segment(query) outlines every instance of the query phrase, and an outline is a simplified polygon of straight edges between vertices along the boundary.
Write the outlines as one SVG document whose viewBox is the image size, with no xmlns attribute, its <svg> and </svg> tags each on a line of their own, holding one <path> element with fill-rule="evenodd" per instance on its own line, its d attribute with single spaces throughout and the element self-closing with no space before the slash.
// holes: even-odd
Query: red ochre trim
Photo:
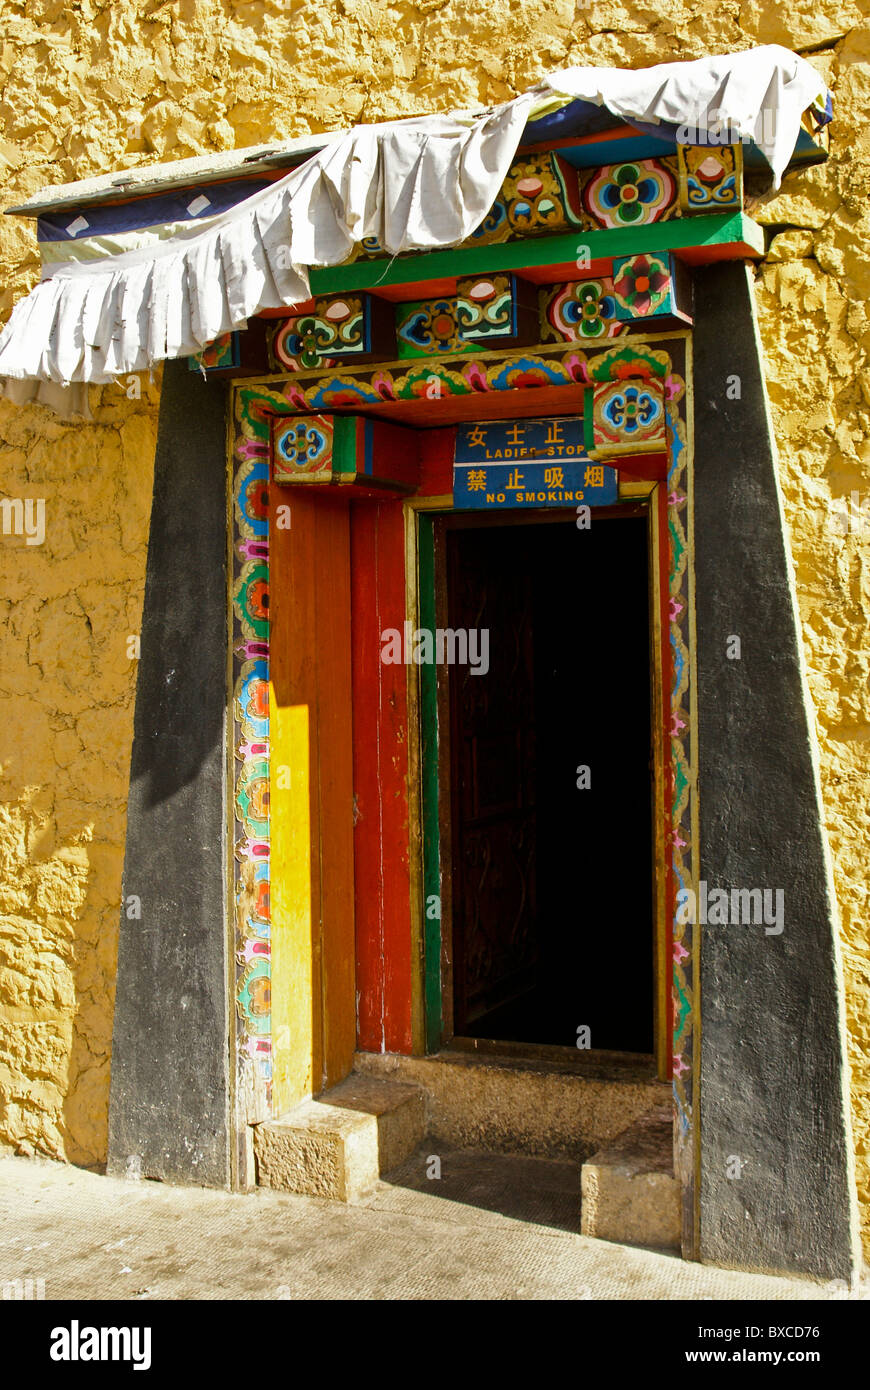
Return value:
<svg viewBox="0 0 870 1390">
<path fill-rule="evenodd" d="M 740 259 L 755 260 L 763 259 L 757 248 L 744 241 L 736 241 L 717 244 L 709 244 L 683 248 L 674 252 L 677 258 L 691 265 L 705 265 L 720 261 Z"/>
<path fill-rule="evenodd" d="M 614 141 L 640 138 L 644 133 L 635 128 L 627 125 L 622 125 L 582 136 L 570 136 L 555 140 L 550 140 L 538 143 L 528 143 L 518 146 L 517 155 L 540 151 L 545 152 L 596 144 L 602 144 Z M 670 153 L 669 149 L 663 144 L 662 153 Z"/>
<path fill-rule="evenodd" d="M 365 1051 L 412 1052 L 411 1000 L 412 994 L 408 789 L 408 721 L 405 666 L 381 663 L 381 632 L 390 627 L 402 631 L 405 614 L 404 518 L 401 500 L 352 507 L 351 540 L 353 761 L 356 824 L 354 841 L 358 1022 L 358 1047 Z"/>
</svg>

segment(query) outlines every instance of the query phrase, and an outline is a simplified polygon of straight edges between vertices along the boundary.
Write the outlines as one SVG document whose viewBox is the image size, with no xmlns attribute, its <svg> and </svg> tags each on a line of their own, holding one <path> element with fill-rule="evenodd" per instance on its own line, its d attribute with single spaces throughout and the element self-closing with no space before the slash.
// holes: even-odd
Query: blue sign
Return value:
<svg viewBox="0 0 870 1390">
<path fill-rule="evenodd" d="M 545 419 L 484 423 L 457 427 L 454 470 L 454 508 L 487 510 L 529 507 L 564 507 L 578 504 L 609 505 L 618 501 L 617 474 L 612 467 L 592 461 L 585 452 L 583 417 L 556 417 Z"/>
</svg>

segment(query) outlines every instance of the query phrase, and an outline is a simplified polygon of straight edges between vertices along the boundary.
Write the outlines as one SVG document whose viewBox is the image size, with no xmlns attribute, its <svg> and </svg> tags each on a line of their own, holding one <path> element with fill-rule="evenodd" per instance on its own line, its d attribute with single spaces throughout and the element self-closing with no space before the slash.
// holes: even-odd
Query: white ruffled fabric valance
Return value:
<svg viewBox="0 0 870 1390">
<path fill-rule="evenodd" d="M 431 116 L 354 128 L 283 177 L 224 212 L 183 225 L 147 248 L 48 265 L 46 278 L 18 304 L 0 338 L 0 390 L 15 400 L 39 399 L 58 408 L 68 384 L 81 384 L 71 408 L 81 409 L 87 383 L 103 383 L 152 368 L 158 361 L 191 355 L 264 309 L 290 307 L 309 298 L 308 269 L 343 263 L 362 240 L 375 236 L 390 254 L 460 244 L 478 227 L 495 201 L 527 122 L 577 99 L 602 106 L 629 123 L 684 125 L 699 133 L 696 144 L 726 128 L 735 136 L 753 139 L 769 160 L 777 185 L 795 146 L 804 110 L 829 100 L 824 84 L 808 62 L 780 46 L 767 46 L 736 54 L 661 65 L 640 71 L 578 67 L 561 69 L 518 98 L 478 115 Z"/>
</svg>

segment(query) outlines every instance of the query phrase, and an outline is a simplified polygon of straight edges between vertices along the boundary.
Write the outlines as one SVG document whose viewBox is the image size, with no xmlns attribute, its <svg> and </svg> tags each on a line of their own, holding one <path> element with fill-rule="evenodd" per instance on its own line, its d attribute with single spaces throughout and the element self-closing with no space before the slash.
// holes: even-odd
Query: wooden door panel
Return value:
<svg viewBox="0 0 870 1390">
<path fill-rule="evenodd" d="M 453 841 L 454 1031 L 459 1035 L 482 1014 L 533 987 L 537 961 L 535 851 L 536 827 L 535 800 L 534 657 L 532 641 L 533 584 L 527 567 L 516 562 L 513 537 L 502 529 L 460 529 L 447 533 L 448 621 L 452 628 L 489 630 L 489 667 L 485 674 L 458 665 L 450 670 L 452 825 Z"/>
</svg>

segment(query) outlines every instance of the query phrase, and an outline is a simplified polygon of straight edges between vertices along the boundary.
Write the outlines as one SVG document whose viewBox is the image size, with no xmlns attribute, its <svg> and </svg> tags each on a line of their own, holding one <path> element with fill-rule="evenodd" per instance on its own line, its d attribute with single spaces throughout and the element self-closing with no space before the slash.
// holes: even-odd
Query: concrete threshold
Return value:
<svg viewBox="0 0 870 1390">
<path fill-rule="evenodd" d="M 356 1053 L 353 1067 L 358 1075 L 413 1084 L 423 1088 L 427 1097 L 427 1135 L 458 1148 L 585 1160 L 607 1145 L 642 1116 L 670 1103 L 670 1085 L 656 1080 L 646 1059 L 621 1060 L 602 1056 L 581 1067 L 558 1058 L 548 1062 L 516 1056 L 490 1056 L 478 1051 L 444 1051 L 429 1057 L 416 1057 L 394 1054 Z"/>
<path fill-rule="evenodd" d="M 422 1141 L 425 1131 L 425 1096 L 420 1086 L 401 1081 L 353 1074 L 348 1079 L 317 1098 L 307 1099 L 282 1116 L 257 1125 L 253 1131 L 258 1185 L 346 1202 L 358 1201 L 373 1190 L 381 1174 L 401 1163 Z"/>
<path fill-rule="evenodd" d="M 612 1143 L 592 1156 L 582 1165 L 581 1232 L 590 1237 L 663 1250 L 679 1250 L 681 1239 L 680 1194 L 673 1163 L 673 1120 L 669 1109 L 659 1109 L 642 1116 Z"/>
</svg>

